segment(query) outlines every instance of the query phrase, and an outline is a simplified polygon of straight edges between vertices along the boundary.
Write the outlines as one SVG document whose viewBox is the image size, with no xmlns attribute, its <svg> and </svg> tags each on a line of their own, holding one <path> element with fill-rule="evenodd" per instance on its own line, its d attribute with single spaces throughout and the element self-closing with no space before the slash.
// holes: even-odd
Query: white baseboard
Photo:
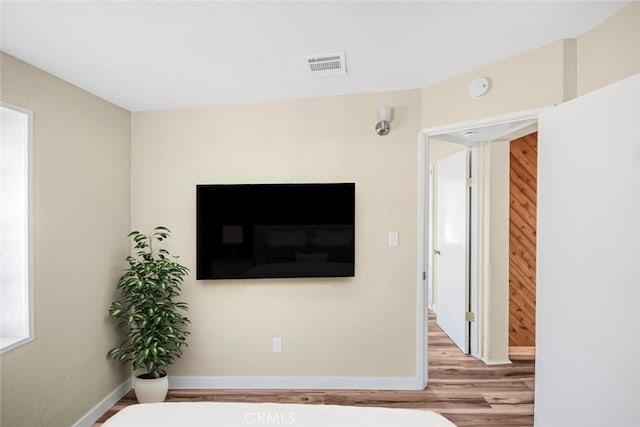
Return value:
<svg viewBox="0 0 640 427">
<path fill-rule="evenodd" d="M 82 417 L 74 423 L 72 427 L 91 427 L 95 422 L 99 418 L 125 395 L 132 387 L 132 379 L 131 377 L 120 385 L 89 411 Z"/>
<path fill-rule="evenodd" d="M 176 389 L 345 389 L 368 390 L 420 390 L 419 381 L 414 377 L 266 377 L 233 377 L 211 376 L 173 376 L 169 375 L 169 387 Z"/>
<path fill-rule="evenodd" d="M 486 365 L 490 366 L 493 365 L 497 365 L 512 364 L 511 360 L 507 359 L 493 359 L 483 358 L 481 359 Z"/>
</svg>

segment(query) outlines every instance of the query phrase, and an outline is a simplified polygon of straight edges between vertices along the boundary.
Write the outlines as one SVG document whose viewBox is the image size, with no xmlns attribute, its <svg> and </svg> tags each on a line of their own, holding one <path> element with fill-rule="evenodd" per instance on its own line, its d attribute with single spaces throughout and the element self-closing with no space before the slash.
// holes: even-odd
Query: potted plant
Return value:
<svg viewBox="0 0 640 427">
<path fill-rule="evenodd" d="M 129 267 L 119 280 L 117 286 L 121 293 L 121 300 L 114 301 L 109 308 L 109 316 L 121 321 L 117 325 L 127 331 L 124 340 L 116 347 L 108 351 L 107 356 L 125 364 L 131 362 L 134 370 L 144 370 L 134 378 L 134 388 L 138 402 L 143 403 L 164 401 L 168 390 L 168 380 L 165 368 L 182 355 L 182 348 L 186 345 L 186 337 L 189 333 L 185 328 L 189 321 L 180 311 L 188 310 L 187 303 L 173 301 L 180 294 L 182 282 L 189 270 L 175 261 L 165 248 L 155 249 L 153 245 L 154 241 L 161 242 L 169 237 L 171 231 L 165 227 L 156 227 L 149 236 L 135 230 L 127 236 L 133 240 L 135 254 L 126 257 Z"/>
</svg>

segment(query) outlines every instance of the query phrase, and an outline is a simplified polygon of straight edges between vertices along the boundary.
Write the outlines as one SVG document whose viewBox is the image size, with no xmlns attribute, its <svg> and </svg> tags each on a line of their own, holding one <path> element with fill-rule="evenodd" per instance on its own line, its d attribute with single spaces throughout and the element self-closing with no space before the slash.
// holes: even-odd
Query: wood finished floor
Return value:
<svg viewBox="0 0 640 427">
<path fill-rule="evenodd" d="M 299 390 L 170 390 L 167 401 L 178 402 L 211 401 L 242 402 L 263 402 L 374 406 L 431 410 L 442 414 L 460 427 L 469 426 L 494 426 L 517 427 L 533 426 L 534 384 L 534 361 L 514 361 L 512 365 L 489 366 L 469 356 L 462 354 L 435 322 L 434 315 L 429 315 L 429 382 L 426 390 L 416 391 Z M 104 421 L 123 408 L 136 402 L 132 390 L 101 417 L 93 427 L 100 426 Z"/>
</svg>

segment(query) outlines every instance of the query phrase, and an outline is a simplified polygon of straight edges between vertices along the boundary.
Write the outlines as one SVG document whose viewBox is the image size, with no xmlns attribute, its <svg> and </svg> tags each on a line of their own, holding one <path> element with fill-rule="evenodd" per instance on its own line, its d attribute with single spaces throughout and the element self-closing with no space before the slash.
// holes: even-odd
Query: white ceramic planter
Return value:
<svg viewBox="0 0 640 427">
<path fill-rule="evenodd" d="M 137 376 L 134 379 L 134 389 L 138 403 L 151 403 L 162 402 L 165 400 L 168 390 L 168 377 L 166 374 L 164 377 L 151 379 L 144 379 Z"/>
</svg>

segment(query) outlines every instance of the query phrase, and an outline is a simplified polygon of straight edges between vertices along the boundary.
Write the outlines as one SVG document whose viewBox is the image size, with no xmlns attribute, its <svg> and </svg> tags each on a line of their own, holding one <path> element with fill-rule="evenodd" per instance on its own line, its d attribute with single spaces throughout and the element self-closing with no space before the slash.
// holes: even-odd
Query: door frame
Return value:
<svg viewBox="0 0 640 427">
<path fill-rule="evenodd" d="M 443 134 L 508 122 L 530 119 L 537 119 L 540 112 L 552 107 L 553 105 L 496 116 L 421 129 L 418 136 L 417 235 L 416 309 L 416 376 L 418 389 L 424 389 L 428 383 L 427 330 L 427 253 L 429 238 L 429 228 L 427 224 L 430 199 L 428 179 L 429 181 L 429 139 Z M 487 363 L 491 363 L 486 350 L 482 344 L 485 333 L 484 284 L 483 276 L 484 272 L 483 246 L 484 238 L 481 226 L 484 222 L 483 209 L 484 204 L 482 172 L 484 167 L 480 143 L 471 142 L 468 146 L 471 151 L 471 215 L 470 258 L 470 303 L 472 312 L 475 313 L 475 322 L 471 323 L 470 334 L 471 339 L 470 346 L 472 356 L 482 359 Z"/>
</svg>

